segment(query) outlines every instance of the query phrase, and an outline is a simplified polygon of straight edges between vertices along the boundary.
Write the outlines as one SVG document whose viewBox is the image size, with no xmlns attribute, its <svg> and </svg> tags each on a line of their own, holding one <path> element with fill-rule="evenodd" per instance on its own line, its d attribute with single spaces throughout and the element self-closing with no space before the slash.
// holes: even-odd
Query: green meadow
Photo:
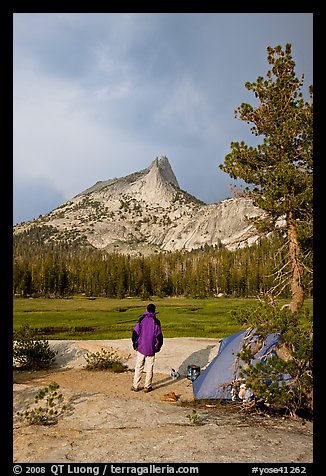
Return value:
<svg viewBox="0 0 326 476">
<path fill-rule="evenodd" d="M 37 330 L 37 334 L 44 339 L 88 339 L 113 339 L 130 338 L 134 326 L 140 315 L 144 312 L 149 301 L 144 301 L 140 298 L 122 299 L 96 298 L 88 298 L 84 296 L 79 296 L 65 299 L 25 298 L 15 298 L 13 304 L 13 328 L 17 329 L 25 325 Z M 165 337 L 189 337 L 222 338 L 240 330 L 241 326 L 232 318 L 231 311 L 246 306 L 256 303 L 257 299 L 226 298 L 193 299 L 183 298 L 158 298 L 151 301 L 155 304 Z M 306 305 L 312 307 L 312 300 L 307 300 Z"/>
</svg>

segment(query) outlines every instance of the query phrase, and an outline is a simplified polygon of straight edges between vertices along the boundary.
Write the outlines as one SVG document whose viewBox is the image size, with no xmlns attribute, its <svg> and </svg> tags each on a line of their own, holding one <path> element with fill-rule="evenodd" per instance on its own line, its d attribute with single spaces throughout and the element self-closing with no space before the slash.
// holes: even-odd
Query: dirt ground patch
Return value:
<svg viewBox="0 0 326 476">
<path fill-rule="evenodd" d="M 97 342 L 58 342 L 53 343 L 59 351 L 57 368 L 49 371 L 27 372 L 14 372 L 14 462 L 55 463 L 115 463 L 295 463 L 313 463 L 313 427 L 311 422 L 254 413 L 246 414 L 241 403 L 194 405 L 192 386 L 185 374 L 186 364 L 195 363 L 204 368 L 216 353 L 218 341 L 202 339 L 166 339 L 162 351 L 157 357 L 154 374 L 153 391 L 149 393 L 131 391 L 135 355 L 131 349 L 129 340 Z M 54 425 L 48 426 L 31 425 L 17 416 L 17 412 L 28 408 L 38 390 L 53 381 L 57 382 L 70 410 Z M 113 373 L 109 371 L 90 371 L 85 369 L 86 361 L 82 357 L 88 349 L 93 352 L 102 347 L 114 348 L 128 365 L 128 371 L 121 373 Z M 170 371 L 172 365 L 182 372 L 178 380 L 171 380 Z M 177 401 L 162 401 L 162 396 L 173 391 L 177 397 Z M 198 423 L 194 423 L 190 417 L 194 409 L 198 418 Z"/>
</svg>

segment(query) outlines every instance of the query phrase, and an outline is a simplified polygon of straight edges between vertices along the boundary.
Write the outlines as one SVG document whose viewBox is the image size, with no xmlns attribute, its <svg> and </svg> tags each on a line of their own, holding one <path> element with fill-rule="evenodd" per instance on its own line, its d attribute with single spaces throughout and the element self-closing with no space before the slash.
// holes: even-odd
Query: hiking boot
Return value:
<svg viewBox="0 0 326 476">
<path fill-rule="evenodd" d="M 153 390 L 151 386 L 147 387 L 145 387 L 144 392 L 147 393 L 152 391 Z"/>
<path fill-rule="evenodd" d="M 131 389 L 133 391 L 137 392 L 143 389 L 143 387 L 136 387 L 132 386 Z"/>
</svg>

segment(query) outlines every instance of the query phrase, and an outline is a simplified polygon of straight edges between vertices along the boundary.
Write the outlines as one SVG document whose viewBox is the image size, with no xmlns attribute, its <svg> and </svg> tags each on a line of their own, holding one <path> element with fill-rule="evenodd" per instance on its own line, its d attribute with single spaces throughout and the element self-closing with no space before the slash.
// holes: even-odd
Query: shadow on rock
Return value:
<svg viewBox="0 0 326 476">
<path fill-rule="evenodd" d="M 210 358 L 211 350 L 215 347 L 217 346 L 214 345 L 209 345 L 204 349 L 202 349 L 191 354 L 187 359 L 182 362 L 178 370 L 180 376 L 186 376 L 187 374 L 189 364 L 190 365 L 195 365 L 201 368 L 202 369 L 210 362 Z"/>
</svg>

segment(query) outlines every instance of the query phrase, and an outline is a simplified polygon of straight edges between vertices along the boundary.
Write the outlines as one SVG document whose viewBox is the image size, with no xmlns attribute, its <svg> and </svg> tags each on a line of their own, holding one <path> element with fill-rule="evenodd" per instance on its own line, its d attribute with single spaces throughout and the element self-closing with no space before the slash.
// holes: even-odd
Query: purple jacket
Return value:
<svg viewBox="0 0 326 476">
<path fill-rule="evenodd" d="M 152 356 L 159 352 L 163 344 L 163 338 L 160 321 L 156 317 L 155 313 L 147 312 L 146 310 L 140 318 L 134 328 L 132 335 L 133 348 L 138 351 L 144 355 L 148 356 Z"/>
</svg>

